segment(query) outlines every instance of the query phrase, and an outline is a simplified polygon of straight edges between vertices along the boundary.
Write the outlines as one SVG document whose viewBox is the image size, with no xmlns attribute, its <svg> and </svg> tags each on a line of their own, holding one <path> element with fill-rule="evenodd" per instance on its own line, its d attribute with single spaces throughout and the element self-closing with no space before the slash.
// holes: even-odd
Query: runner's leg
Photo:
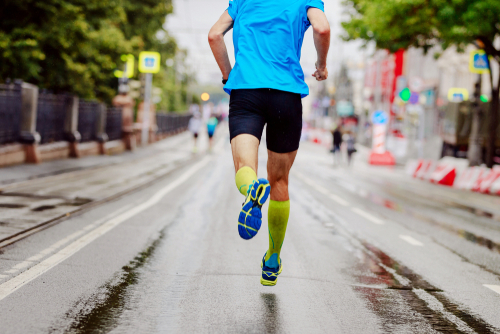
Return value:
<svg viewBox="0 0 500 334">
<path fill-rule="evenodd" d="M 236 175 L 235 179 L 238 190 L 246 197 L 238 218 L 238 229 L 240 237 L 247 240 L 253 238 L 258 232 L 262 223 L 262 213 L 261 209 L 269 197 L 270 191 L 269 182 L 265 179 L 257 179 L 257 170 L 258 148 L 266 120 L 262 112 L 263 108 L 263 90 L 259 89 L 246 89 L 244 90 L 233 90 L 231 94 L 229 120 L 229 124 L 232 152 Z"/>
<path fill-rule="evenodd" d="M 266 266 L 277 268 L 279 265 L 280 254 L 285 236 L 289 216 L 290 206 L 288 188 L 288 182 L 289 172 L 296 156 L 297 151 L 286 153 L 276 153 L 268 150 L 268 176 L 271 187 L 271 198 L 268 211 L 269 247 L 265 257 Z"/>
<path fill-rule="evenodd" d="M 236 175 L 235 179 L 237 188 L 242 195 L 246 196 L 249 187 L 257 178 L 258 150 L 259 140 L 255 136 L 248 134 L 241 134 L 231 139 L 231 146 Z"/>
</svg>

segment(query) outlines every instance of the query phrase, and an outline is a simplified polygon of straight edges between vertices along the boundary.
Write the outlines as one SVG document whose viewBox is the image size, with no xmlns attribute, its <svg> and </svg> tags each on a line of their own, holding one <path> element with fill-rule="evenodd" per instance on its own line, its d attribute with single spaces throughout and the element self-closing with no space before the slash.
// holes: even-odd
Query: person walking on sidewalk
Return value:
<svg viewBox="0 0 500 334">
<path fill-rule="evenodd" d="M 342 140 L 342 133 L 340 127 L 341 126 L 337 126 L 333 132 L 332 130 L 333 140 L 333 146 L 334 164 L 336 164 L 340 165 L 342 157 L 341 148 Z"/>
<path fill-rule="evenodd" d="M 269 247 L 262 260 L 262 274 L 260 282 L 264 285 L 275 285 L 282 268 L 280 255 L 289 217 L 290 207 L 288 188 L 289 172 L 298 150 L 302 126 L 302 98 L 309 94 L 300 63 L 301 48 L 305 32 L 312 25 L 315 45 L 317 53 L 316 71 L 312 74 L 319 82 L 328 78 L 326 60 L 330 42 L 330 27 L 324 12 L 324 5 L 322 0 L 272 0 L 229 0 L 229 6 L 209 32 L 209 41 L 212 51 L 222 73 L 224 89 L 230 96 L 229 125 L 231 146 L 236 174 L 235 179 L 238 190 L 246 197 L 238 219 L 238 234 L 244 239 L 252 239 L 261 227 L 262 219 L 261 209 L 270 195 L 268 214 Z M 257 177 L 258 149 L 265 124 L 268 154 L 267 179 Z M 235 53 L 235 65 L 232 69 L 223 37 L 232 27 Z"/>
<path fill-rule="evenodd" d="M 348 166 L 350 166 L 352 159 L 352 155 L 357 151 L 355 147 L 355 139 L 354 135 L 352 131 L 347 131 L 343 136 L 342 140 L 346 143 L 347 156 L 347 160 Z"/>
<path fill-rule="evenodd" d="M 201 113 L 197 110 L 193 110 L 193 115 L 190 119 L 188 124 L 188 128 L 191 133 L 192 133 L 194 142 L 193 150 L 193 154 L 197 152 L 197 138 L 198 138 L 201 125 L 202 121 L 201 117 Z"/>
</svg>

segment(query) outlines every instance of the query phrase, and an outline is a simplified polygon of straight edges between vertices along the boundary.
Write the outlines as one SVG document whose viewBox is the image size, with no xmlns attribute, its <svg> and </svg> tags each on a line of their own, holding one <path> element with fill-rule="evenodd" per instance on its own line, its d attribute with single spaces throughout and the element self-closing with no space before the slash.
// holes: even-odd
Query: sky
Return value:
<svg viewBox="0 0 500 334">
<path fill-rule="evenodd" d="M 226 9 L 228 5 L 228 0 L 173 0 L 174 13 L 168 16 L 165 25 L 166 30 L 175 37 L 179 46 L 188 51 L 188 64 L 195 73 L 199 84 L 219 84 L 222 76 L 212 55 L 207 39 L 208 33 L 211 27 Z M 325 13 L 331 25 L 331 45 L 328 60 L 328 68 L 331 74 L 337 72 L 343 60 L 358 62 L 363 61 L 363 51 L 359 50 L 361 42 L 345 42 L 341 41 L 342 28 L 340 24 L 342 19 L 342 11 L 341 0 L 324 0 L 325 6 Z M 306 77 L 313 75 L 316 56 L 312 35 L 312 28 L 306 32 L 303 45 L 301 63 Z M 231 61 L 234 65 L 234 49 L 232 43 L 232 31 L 226 34 L 225 39 Z"/>
</svg>

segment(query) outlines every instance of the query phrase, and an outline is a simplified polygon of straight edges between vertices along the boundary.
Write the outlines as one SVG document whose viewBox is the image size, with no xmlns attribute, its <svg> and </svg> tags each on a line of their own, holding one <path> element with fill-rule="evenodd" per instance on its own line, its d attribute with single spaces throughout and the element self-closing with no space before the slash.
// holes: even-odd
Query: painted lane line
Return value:
<svg viewBox="0 0 500 334">
<path fill-rule="evenodd" d="M 492 290 L 497 293 L 500 294 L 500 285 L 491 285 L 483 284 L 483 286 L 487 288 Z"/>
<path fill-rule="evenodd" d="M 399 235 L 399 239 L 400 238 L 410 244 L 416 246 L 423 246 L 423 243 L 417 240 L 410 236 L 406 235 Z"/>
<path fill-rule="evenodd" d="M 333 200 L 339 204 L 343 206 L 348 206 L 350 205 L 349 202 L 334 194 L 331 193 L 327 196 L 329 196 L 329 198 Z"/>
<path fill-rule="evenodd" d="M 21 262 L 17 264 L 9 270 L 3 273 L 9 274 L 13 274 L 33 264 L 45 256 L 55 251 L 70 241 L 76 239 L 77 237 L 94 228 L 113 217 L 129 208 L 132 204 L 121 207 L 121 208 L 89 225 L 58 241 L 45 249 Z"/>
<path fill-rule="evenodd" d="M 378 218 L 358 208 L 354 207 L 355 208 L 351 208 L 352 211 L 372 222 L 376 224 L 382 225 L 386 223 L 385 222 Z"/>
<path fill-rule="evenodd" d="M 97 228 L 73 242 L 53 255 L 17 276 L 0 285 L 0 301 L 23 286 L 56 266 L 98 238 L 125 221 L 158 203 L 162 198 L 187 180 L 210 161 L 210 157 L 206 157 L 192 167 L 182 175 L 165 187 L 158 191 L 146 201 L 123 213 L 111 219 Z"/>
<path fill-rule="evenodd" d="M 305 183 L 317 191 L 327 196 L 339 204 L 343 206 L 349 206 L 349 202 L 334 194 L 329 192 L 328 190 L 318 185 L 310 179 L 306 177 L 302 174 L 298 172 L 294 172 L 295 175 Z"/>
</svg>

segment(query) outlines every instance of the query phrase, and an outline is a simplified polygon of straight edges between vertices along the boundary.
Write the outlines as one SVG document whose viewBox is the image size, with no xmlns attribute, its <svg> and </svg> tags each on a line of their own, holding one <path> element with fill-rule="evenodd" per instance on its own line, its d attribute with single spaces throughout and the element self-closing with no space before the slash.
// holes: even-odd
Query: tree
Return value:
<svg viewBox="0 0 500 334">
<path fill-rule="evenodd" d="M 500 65 L 500 50 L 495 47 L 494 43 L 495 39 L 500 37 L 500 1 L 496 0 L 345 0 L 344 2 L 348 7 L 349 21 L 342 24 L 347 34 L 344 39 L 349 40 L 361 38 L 368 42 L 373 40 L 378 48 L 388 49 L 392 52 L 412 46 L 422 48 L 426 51 L 433 46 L 439 44 L 445 49 L 452 45 L 456 46 L 458 51 L 463 51 L 467 45 L 473 44 L 484 49 L 494 62 Z M 491 90 L 492 98 L 489 114 L 489 138 L 487 148 L 487 165 L 491 167 L 494 163 L 496 136 L 498 122 L 500 75 L 495 79 L 490 71 Z"/>
<path fill-rule="evenodd" d="M 92 0 L 3 0 L 0 4 L 0 81 L 9 78 L 19 78 L 55 92 L 67 92 L 76 94 L 82 97 L 108 100 L 116 93 L 111 84 L 114 80 L 113 73 L 121 54 L 132 53 L 137 57 L 141 50 L 154 50 L 160 52 L 163 59 L 174 56 L 177 49 L 176 43 L 163 28 L 166 16 L 172 12 L 171 0 L 116 0 L 112 1 Z"/>
</svg>

